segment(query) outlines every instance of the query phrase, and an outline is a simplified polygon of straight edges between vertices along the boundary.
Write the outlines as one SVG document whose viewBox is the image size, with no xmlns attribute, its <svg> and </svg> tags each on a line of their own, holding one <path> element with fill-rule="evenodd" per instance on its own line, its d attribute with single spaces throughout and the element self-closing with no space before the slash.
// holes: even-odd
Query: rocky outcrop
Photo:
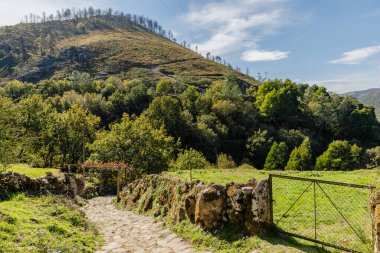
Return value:
<svg viewBox="0 0 380 253">
<path fill-rule="evenodd" d="M 157 175 L 148 175 L 139 180 L 134 181 L 124 188 L 121 194 L 121 205 L 129 210 L 135 210 L 139 212 L 150 212 L 156 216 L 168 216 L 173 222 L 177 222 L 186 219 L 198 225 L 206 230 L 217 230 L 227 225 L 232 224 L 240 227 L 248 234 L 262 234 L 267 232 L 270 226 L 270 214 L 268 181 L 264 180 L 259 182 L 253 179 L 245 184 L 230 183 L 225 186 L 214 184 L 205 184 L 199 181 L 193 182 L 184 182 L 173 180 Z"/>
<path fill-rule="evenodd" d="M 54 194 L 63 194 L 67 195 L 74 196 L 78 194 L 78 190 L 82 191 L 83 184 L 80 183 L 78 179 L 75 178 L 75 175 L 69 174 L 65 174 L 64 180 L 56 177 L 51 173 L 47 173 L 46 177 L 33 179 L 25 175 L 14 172 L 2 172 L 0 175 L 0 199 L 3 194 L 10 192 L 26 192 L 32 194 L 45 194 L 49 193 Z"/>
</svg>

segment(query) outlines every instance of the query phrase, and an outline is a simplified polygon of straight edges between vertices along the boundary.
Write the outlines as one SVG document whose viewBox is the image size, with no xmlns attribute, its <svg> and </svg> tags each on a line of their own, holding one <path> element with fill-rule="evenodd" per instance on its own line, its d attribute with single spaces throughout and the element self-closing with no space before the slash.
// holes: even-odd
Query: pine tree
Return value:
<svg viewBox="0 0 380 253">
<path fill-rule="evenodd" d="M 283 142 L 280 143 L 274 142 L 267 156 L 264 167 L 265 170 L 281 170 L 285 167 L 288 156 L 288 149 L 285 143 Z"/>
<path fill-rule="evenodd" d="M 293 148 L 295 149 L 291 152 L 289 160 L 285 168 L 287 170 L 300 170 L 300 171 L 313 169 L 312 168 L 312 155 L 311 144 L 310 140 L 307 136 L 303 141 L 301 145 L 299 147 Z"/>
</svg>

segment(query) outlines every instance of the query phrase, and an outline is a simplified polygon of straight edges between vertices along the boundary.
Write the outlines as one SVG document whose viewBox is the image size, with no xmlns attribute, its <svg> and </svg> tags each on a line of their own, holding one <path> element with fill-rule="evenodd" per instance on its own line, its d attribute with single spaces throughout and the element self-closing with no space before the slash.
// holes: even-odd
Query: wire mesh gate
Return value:
<svg viewBox="0 0 380 253">
<path fill-rule="evenodd" d="M 362 185 L 350 184 L 305 178 L 271 174 L 269 178 L 270 183 L 271 209 L 272 220 L 274 227 L 277 232 L 317 243 L 323 245 L 350 252 L 373 252 L 372 222 L 370 206 L 369 204 L 370 196 L 374 188 Z"/>
</svg>

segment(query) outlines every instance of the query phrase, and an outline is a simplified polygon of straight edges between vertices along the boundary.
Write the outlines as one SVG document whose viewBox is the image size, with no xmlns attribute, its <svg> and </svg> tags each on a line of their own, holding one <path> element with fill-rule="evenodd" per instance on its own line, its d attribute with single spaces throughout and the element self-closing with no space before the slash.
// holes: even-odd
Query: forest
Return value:
<svg viewBox="0 0 380 253">
<path fill-rule="evenodd" d="M 213 82 L 206 90 L 190 85 L 181 84 L 169 79 L 162 79 L 155 86 L 140 80 L 123 80 L 117 77 L 110 77 L 105 80 L 94 80 L 88 73 L 74 72 L 67 79 L 41 81 L 35 84 L 13 80 L 6 83 L 0 88 L 0 164 L 23 162 L 39 166 L 64 166 L 68 164 L 77 164 L 87 160 L 125 162 L 142 172 L 161 172 L 186 160 L 194 159 L 202 164 L 214 163 L 222 157 L 239 164 L 248 163 L 259 169 L 322 170 L 349 170 L 376 165 L 379 159 L 380 125 L 376 118 L 374 108 L 362 104 L 352 97 L 343 97 L 329 92 L 323 87 L 298 84 L 289 80 L 268 80 L 257 86 L 253 85 L 245 89 L 240 89 L 234 72 L 226 73 L 223 80 Z"/>
</svg>

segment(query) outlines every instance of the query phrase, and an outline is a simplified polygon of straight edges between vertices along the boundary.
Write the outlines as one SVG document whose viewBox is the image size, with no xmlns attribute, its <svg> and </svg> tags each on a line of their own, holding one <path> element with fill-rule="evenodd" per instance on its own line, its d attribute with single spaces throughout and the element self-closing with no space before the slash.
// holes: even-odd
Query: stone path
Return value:
<svg viewBox="0 0 380 253">
<path fill-rule="evenodd" d="M 92 221 L 104 235 L 105 243 L 96 253 L 115 253 L 134 252 L 138 253 L 142 252 L 163 253 L 175 253 L 179 252 L 188 253 L 195 252 L 191 245 L 184 241 L 168 229 L 163 227 L 163 222 L 156 222 L 153 218 L 134 214 L 130 211 L 118 210 L 112 204 L 113 197 L 98 197 L 90 200 L 86 206 L 82 208 L 88 219 Z"/>
</svg>

